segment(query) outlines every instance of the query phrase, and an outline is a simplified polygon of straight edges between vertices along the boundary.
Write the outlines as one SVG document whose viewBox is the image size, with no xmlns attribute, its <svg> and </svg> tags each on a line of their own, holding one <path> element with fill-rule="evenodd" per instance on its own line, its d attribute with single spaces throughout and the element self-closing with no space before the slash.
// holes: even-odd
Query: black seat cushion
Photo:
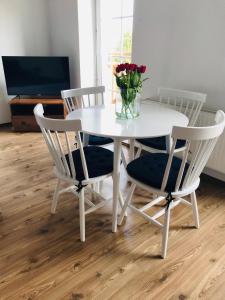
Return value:
<svg viewBox="0 0 225 300">
<path fill-rule="evenodd" d="M 160 190 L 165 170 L 169 155 L 162 153 L 151 153 L 140 157 L 136 159 L 127 165 L 127 171 L 130 176 L 135 179 L 145 184 Z M 175 188 L 176 181 L 178 176 L 179 170 L 181 163 L 181 159 L 177 158 L 178 157 L 173 157 L 171 168 L 169 175 L 168 181 L 165 190 L 168 192 L 173 192 Z M 183 178 L 183 180 L 188 168 L 188 164 L 186 164 Z M 183 181 L 182 179 L 181 186 L 182 186 Z"/>
<path fill-rule="evenodd" d="M 88 146 L 83 148 L 86 160 L 89 177 L 90 178 L 94 178 L 100 176 L 106 175 L 112 172 L 113 170 L 113 152 L 107 149 L 95 146 Z M 72 152 L 72 154 L 73 159 L 75 166 L 76 174 L 76 178 L 79 182 L 85 179 L 80 155 L 80 150 L 78 149 Z M 69 158 L 67 153 L 66 158 L 67 162 L 69 162 Z"/>
<path fill-rule="evenodd" d="M 93 135 L 89 135 L 88 145 L 97 146 L 105 145 L 108 144 L 113 143 L 113 140 L 111 138 L 98 136 Z M 83 134 L 81 131 L 80 136 L 81 134 L 81 139 L 83 142 Z"/>
<path fill-rule="evenodd" d="M 89 145 L 95 145 L 97 146 L 104 145 L 108 144 L 113 143 L 113 140 L 110 138 L 98 136 L 93 135 L 89 135 Z"/>
<path fill-rule="evenodd" d="M 166 152 L 166 138 L 165 136 L 161 136 L 161 137 L 152 138 L 138 139 L 136 140 L 140 143 L 151 148 L 157 149 L 160 150 L 165 150 Z M 185 146 L 186 141 L 184 140 L 177 140 L 176 147 L 176 149 L 180 148 Z"/>
</svg>

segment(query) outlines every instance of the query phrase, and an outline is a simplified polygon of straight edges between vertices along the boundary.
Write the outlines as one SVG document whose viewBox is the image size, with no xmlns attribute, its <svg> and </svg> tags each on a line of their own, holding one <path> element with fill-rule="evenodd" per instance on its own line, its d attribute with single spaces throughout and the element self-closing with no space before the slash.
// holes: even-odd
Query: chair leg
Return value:
<svg viewBox="0 0 225 300">
<path fill-rule="evenodd" d="M 122 148 L 121 153 L 121 157 L 124 168 L 128 167 L 127 166 L 127 162 Z"/>
<path fill-rule="evenodd" d="M 92 191 L 93 189 L 93 192 L 96 192 L 96 183 L 92 183 L 91 186 Z M 97 198 L 95 193 L 92 193 L 92 199 L 95 200 L 97 199 L 95 198 Z"/>
<path fill-rule="evenodd" d="M 127 197 L 123 206 L 122 209 L 121 213 L 119 217 L 118 223 L 120 226 L 122 222 L 125 215 L 126 210 L 132 198 L 136 185 L 137 184 L 133 183 L 132 184 L 128 193 Z"/>
<path fill-rule="evenodd" d="M 163 230 L 162 243 L 162 258 L 166 258 L 167 253 L 168 241 L 169 230 L 170 216 L 170 208 L 169 208 L 165 211 L 164 222 Z"/>
<path fill-rule="evenodd" d="M 200 227 L 199 216 L 197 202 L 196 195 L 195 191 L 190 195 L 191 197 L 192 209 L 195 222 L 195 227 L 198 228 Z"/>
<path fill-rule="evenodd" d="M 61 182 L 60 179 L 58 179 L 57 184 L 55 188 L 55 189 L 52 202 L 51 209 L 51 213 L 54 214 L 55 214 L 58 201 L 59 194 L 57 193 L 59 193 L 60 185 Z"/>
<path fill-rule="evenodd" d="M 79 194 L 79 210 L 80 226 L 80 238 L 83 243 L 85 240 L 85 212 L 84 195 L 84 189 L 82 189 Z"/>
<path fill-rule="evenodd" d="M 98 194 L 100 191 L 100 182 L 96 182 L 95 185 L 96 183 L 96 188 L 95 190 Z"/>
<path fill-rule="evenodd" d="M 99 191 L 100 193 L 103 188 L 104 181 L 102 181 L 104 180 L 100 181 L 99 186 Z"/>
<path fill-rule="evenodd" d="M 140 157 L 141 151 L 142 151 L 142 147 L 140 146 L 137 151 L 136 156 L 135 154 L 135 159 L 139 157 Z"/>
<path fill-rule="evenodd" d="M 121 191 L 119 191 L 119 201 L 121 209 L 123 208 L 124 202 L 123 197 Z M 125 211 L 125 216 L 127 216 L 127 211 Z"/>
</svg>

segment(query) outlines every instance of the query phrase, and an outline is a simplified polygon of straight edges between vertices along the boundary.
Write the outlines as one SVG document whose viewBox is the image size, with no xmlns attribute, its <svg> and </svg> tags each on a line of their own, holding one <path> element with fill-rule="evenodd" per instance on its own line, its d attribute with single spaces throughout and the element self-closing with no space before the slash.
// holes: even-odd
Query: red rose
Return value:
<svg viewBox="0 0 225 300">
<path fill-rule="evenodd" d="M 145 65 L 141 65 L 140 67 L 141 71 L 141 73 L 145 73 L 146 69 L 146 66 Z"/>
<path fill-rule="evenodd" d="M 120 64 L 120 70 L 123 71 L 127 68 L 126 67 L 125 64 Z"/>
<path fill-rule="evenodd" d="M 129 68 L 130 64 L 129 63 L 125 63 L 124 66 L 125 70 L 128 71 L 129 71 Z"/>
<path fill-rule="evenodd" d="M 120 66 L 119 64 L 116 68 L 116 72 L 119 73 L 120 71 Z"/>
<path fill-rule="evenodd" d="M 116 68 L 116 72 L 118 73 L 125 70 L 125 65 L 123 64 L 119 64 Z"/>
<path fill-rule="evenodd" d="M 131 71 L 136 71 L 137 67 L 137 65 L 135 64 L 130 64 L 129 69 Z"/>
<path fill-rule="evenodd" d="M 146 69 L 146 66 L 144 65 L 142 65 L 137 68 L 138 73 L 145 73 Z"/>
<path fill-rule="evenodd" d="M 130 64 L 126 64 L 126 69 L 128 72 L 132 71 L 132 65 Z"/>
</svg>

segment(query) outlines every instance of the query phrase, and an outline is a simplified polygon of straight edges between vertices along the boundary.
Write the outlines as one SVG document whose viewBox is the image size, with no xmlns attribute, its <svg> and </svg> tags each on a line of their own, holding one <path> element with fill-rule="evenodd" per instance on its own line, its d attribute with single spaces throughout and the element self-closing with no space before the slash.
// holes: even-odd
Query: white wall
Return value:
<svg viewBox="0 0 225 300">
<path fill-rule="evenodd" d="M 208 95 L 206 107 L 214 109 L 220 108 L 225 109 L 225 0 L 149 0 L 136 0 L 134 10 L 133 41 L 133 60 L 135 63 L 146 64 L 149 69 L 148 73 L 150 80 L 145 83 L 143 96 L 152 96 L 156 94 L 156 90 L 158 86 L 162 86 L 186 89 L 202 92 L 206 92 Z"/>
<path fill-rule="evenodd" d="M 46 0 L 0 0 L 0 56 L 9 55 L 49 55 L 50 47 L 47 26 L 47 19 Z M 1 57 L 0 59 L 0 124 L 3 123 L 10 122 L 10 112 L 8 102 L 9 97 L 7 95 Z"/>
<path fill-rule="evenodd" d="M 78 15 L 77 0 L 0 0 L 0 56 L 9 55 L 15 56 L 18 55 L 44 55 L 69 56 L 70 66 L 71 87 L 80 87 L 80 81 L 79 46 L 78 19 Z M 0 124 L 10 122 L 11 117 L 8 103 L 9 99 L 7 94 L 1 58 L 0 59 Z"/>
<path fill-rule="evenodd" d="M 77 0 L 48 0 L 48 21 L 50 36 L 51 54 L 57 56 L 69 56 L 70 68 L 71 88 L 80 87 L 80 76 L 79 53 L 79 43 L 78 20 L 78 15 Z"/>
<path fill-rule="evenodd" d="M 96 47 L 94 36 L 95 38 L 95 20 L 94 7 L 95 1 L 91 0 L 78 0 L 78 9 L 79 31 L 79 39 L 80 61 L 80 81 L 81 87 L 87 87 L 96 85 L 96 61 L 95 63 L 96 56 L 95 45 Z"/>
</svg>

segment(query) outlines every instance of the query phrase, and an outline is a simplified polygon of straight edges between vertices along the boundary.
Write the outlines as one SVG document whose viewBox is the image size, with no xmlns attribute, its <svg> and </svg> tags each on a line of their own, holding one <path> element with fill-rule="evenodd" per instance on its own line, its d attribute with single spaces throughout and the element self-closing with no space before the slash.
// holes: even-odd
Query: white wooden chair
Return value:
<svg viewBox="0 0 225 300">
<path fill-rule="evenodd" d="M 199 218 L 195 191 L 201 182 L 199 177 L 205 166 L 209 157 L 213 150 L 218 138 L 223 132 L 225 124 L 225 114 L 221 111 L 217 111 L 215 119 L 215 125 L 208 127 L 173 127 L 172 134 L 173 143 L 170 153 L 150 153 L 133 160 L 127 167 L 127 172 L 129 179 L 132 183 L 119 219 L 119 225 L 123 220 L 125 211 L 128 206 L 135 212 L 136 212 L 152 223 L 163 229 L 162 246 L 162 257 L 166 258 L 168 239 L 170 216 L 170 210 L 181 203 L 192 207 L 196 228 L 199 228 Z M 140 209 L 130 203 L 135 189 L 136 185 L 158 196 Z M 182 159 L 175 156 L 176 143 L 180 139 L 184 139 L 186 143 Z M 146 213 L 150 207 L 166 200 L 166 205 L 152 216 Z M 164 222 L 160 223 L 157 219 L 164 215 Z M 186 200 L 182 197 L 190 195 L 191 201 Z"/>
<path fill-rule="evenodd" d="M 103 86 L 97 86 L 99 87 L 94 87 L 80 88 L 61 91 L 61 95 L 64 100 L 64 102 L 68 112 L 71 112 L 78 108 L 83 108 L 90 107 L 98 105 L 103 105 L 104 103 L 104 97 L 105 87 Z M 91 145 L 100 146 L 109 144 L 114 142 L 111 138 L 92 135 L 84 134 L 84 136 L 81 136 L 83 139 L 84 146 Z"/>
<path fill-rule="evenodd" d="M 61 95 L 64 100 L 64 102 L 68 112 L 71 112 L 78 108 L 85 108 L 104 104 L 104 97 L 105 87 L 103 86 L 97 86 L 99 87 L 94 87 L 80 88 L 61 91 Z M 82 134 L 81 137 L 83 141 L 84 146 L 91 145 L 98 146 L 102 146 L 107 145 L 113 143 L 113 141 L 111 138 L 85 134 Z M 123 151 L 121 152 L 122 160 L 125 167 L 126 165 L 126 160 Z"/>
<path fill-rule="evenodd" d="M 40 128 L 54 163 L 54 172 L 58 180 L 55 190 L 52 203 L 51 210 L 53 214 L 55 213 L 58 199 L 62 193 L 70 191 L 79 198 L 80 231 L 80 237 L 81 241 L 85 241 L 85 216 L 90 213 L 101 207 L 105 204 L 105 199 L 91 188 L 94 184 L 104 180 L 113 174 L 113 152 L 107 149 L 101 147 L 91 146 L 83 147 L 79 132 L 82 131 L 82 125 L 80 120 L 68 120 L 50 119 L 43 116 L 44 112 L 42 104 L 38 104 L 34 109 L 35 118 Z M 101 200 L 97 205 L 84 197 L 84 191 L 86 188 Z M 70 132 L 75 132 L 77 137 L 78 149 L 73 149 L 74 143 L 73 135 L 70 144 Z M 60 187 L 62 182 L 67 182 L 70 186 L 66 188 Z M 121 194 L 119 198 L 121 205 L 123 204 Z M 85 204 L 90 207 L 85 210 Z"/>
<path fill-rule="evenodd" d="M 158 90 L 158 97 L 157 101 L 163 105 L 165 105 L 182 113 L 186 115 L 189 119 L 189 126 L 195 126 L 197 120 L 202 107 L 206 100 L 206 94 L 182 90 L 168 88 L 164 88 L 160 87 Z M 166 153 L 171 147 L 170 138 L 164 137 L 166 136 L 161 136 L 161 137 L 141 139 L 137 139 L 135 144 L 138 148 L 138 151 L 135 157 L 139 157 L 142 150 L 144 150 L 153 153 Z M 183 139 L 177 141 L 175 152 L 182 151 L 185 143 Z"/>
<path fill-rule="evenodd" d="M 64 100 L 65 105 L 69 113 L 70 112 L 71 112 L 78 108 L 90 107 L 93 106 L 100 105 L 104 104 L 104 99 L 105 87 L 103 86 L 96 86 L 98 87 L 93 87 L 81 88 L 66 90 L 61 91 L 61 95 Z"/>
</svg>

